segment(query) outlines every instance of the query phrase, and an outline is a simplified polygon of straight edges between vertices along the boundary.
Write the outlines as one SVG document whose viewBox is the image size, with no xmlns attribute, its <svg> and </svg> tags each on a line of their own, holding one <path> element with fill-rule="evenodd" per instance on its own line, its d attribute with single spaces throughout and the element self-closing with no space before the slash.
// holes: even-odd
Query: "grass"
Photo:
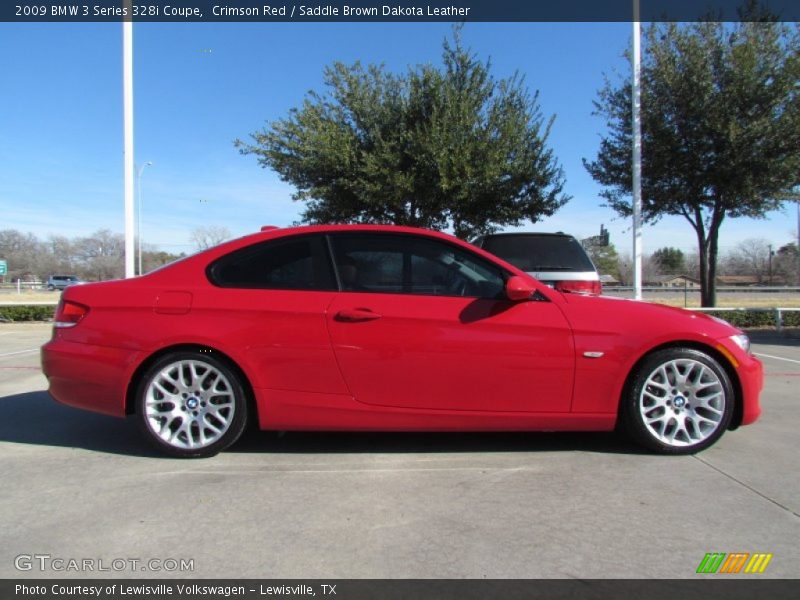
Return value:
<svg viewBox="0 0 800 600">
<path fill-rule="evenodd" d="M 29 302 L 50 302 L 57 303 L 61 295 L 61 291 L 31 291 L 27 290 L 23 291 L 19 294 L 14 290 L 0 290 L 0 305 L 5 304 L 16 303 L 23 304 Z"/>
<path fill-rule="evenodd" d="M 761 293 L 756 292 L 750 293 L 719 293 L 717 299 L 717 308 L 800 308 L 800 292 L 794 291 L 793 292 Z M 644 292 L 643 299 L 647 301 L 672 306 L 693 308 L 700 307 L 700 300 L 699 293 L 690 293 L 685 300 L 683 293 L 652 293 Z M 620 297 L 632 297 L 632 295 L 624 294 L 619 294 Z M 608 295 L 616 295 L 613 291 L 607 290 Z"/>
</svg>

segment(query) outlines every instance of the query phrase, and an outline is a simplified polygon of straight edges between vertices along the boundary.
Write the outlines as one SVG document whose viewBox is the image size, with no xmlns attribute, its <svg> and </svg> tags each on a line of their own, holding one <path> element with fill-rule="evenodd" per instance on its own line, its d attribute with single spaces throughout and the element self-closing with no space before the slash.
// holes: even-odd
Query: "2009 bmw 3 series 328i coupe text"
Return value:
<svg viewBox="0 0 800 600">
<path fill-rule="evenodd" d="M 139 278 L 66 287 L 56 314 L 52 339 L 42 349 L 42 363 L 52 397 L 66 404 L 115 416 L 136 415 L 146 436 L 166 453 L 186 457 L 211 456 L 236 441 L 249 419 L 271 430 L 486 431 L 604 431 L 619 425 L 643 446 L 666 454 L 692 453 L 712 445 L 726 430 L 754 422 L 760 414 L 759 397 L 763 381 L 762 364 L 750 354 L 747 336 L 723 321 L 680 309 L 633 301 L 558 292 L 487 252 L 447 235 L 421 229 L 387 226 L 314 226 L 282 229 L 270 227 L 171 264 Z"/>
</svg>

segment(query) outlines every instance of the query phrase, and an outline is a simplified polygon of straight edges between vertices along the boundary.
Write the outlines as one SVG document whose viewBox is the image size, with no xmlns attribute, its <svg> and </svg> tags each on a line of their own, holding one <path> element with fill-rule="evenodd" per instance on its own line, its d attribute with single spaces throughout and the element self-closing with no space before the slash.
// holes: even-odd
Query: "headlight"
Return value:
<svg viewBox="0 0 800 600">
<path fill-rule="evenodd" d="M 750 352 L 750 341 L 748 336 L 744 334 L 739 334 L 730 336 L 730 340 L 732 341 L 745 352 L 748 353 Z"/>
</svg>

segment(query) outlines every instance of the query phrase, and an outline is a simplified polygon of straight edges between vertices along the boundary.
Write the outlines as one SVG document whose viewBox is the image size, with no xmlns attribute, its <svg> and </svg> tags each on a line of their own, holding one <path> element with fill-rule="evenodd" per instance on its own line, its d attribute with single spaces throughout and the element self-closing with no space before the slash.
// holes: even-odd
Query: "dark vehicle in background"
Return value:
<svg viewBox="0 0 800 600">
<path fill-rule="evenodd" d="M 549 286 L 559 291 L 594 295 L 598 295 L 603 291 L 598 272 L 581 243 L 572 236 L 562 233 L 530 233 L 511 233 L 491 234 L 479 237 L 472 241 L 473 244 L 503 259 Z"/>
<path fill-rule="evenodd" d="M 47 289 L 51 291 L 58 290 L 62 290 L 71 285 L 81 284 L 85 282 L 75 275 L 51 275 L 47 282 Z"/>
</svg>

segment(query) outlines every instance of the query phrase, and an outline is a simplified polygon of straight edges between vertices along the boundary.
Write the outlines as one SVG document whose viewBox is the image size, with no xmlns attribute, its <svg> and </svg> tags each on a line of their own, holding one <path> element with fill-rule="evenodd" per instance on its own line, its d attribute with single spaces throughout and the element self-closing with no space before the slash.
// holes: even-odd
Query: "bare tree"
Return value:
<svg viewBox="0 0 800 600">
<path fill-rule="evenodd" d="M 124 236 L 105 229 L 96 232 L 90 236 L 78 239 L 75 243 L 75 254 L 85 271 L 92 279 L 103 280 L 123 277 L 124 271 Z"/>
<path fill-rule="evenodd" d="M 19 277 L 28 282 L 36 278 L 43 282 L 52 274 L 76 275 L 88 281 L 121 278 L 124 272 L 124 237 L 120 234 L 105 230 L 98 231 L 89 236 L 80 238 L 70 238 L 60 235 L 50 235 L 44 242 L 32 234 L 9 229 L 0 231 L 0 259 L 7 260 L 9 272 L 5 279 L 10 282 Z M 143 244 L 143 261 L 146 272 L 185 256 L 162 251 L 152 244 Z"/>
<path fill-rule="evenodd" d="M 642 267 L 642 277 L 645 284 L 650 284 L 657 277 L 662 274 L 659 262 L 650 255 L 643 256 Z M 632 285 L 633 281 L 633 266 L 630 254 L 625 254 L 620 256 L 619 261 L 619 266 L 618 270 L 621 283 L 625 285 Z"/>
<path fill-rule="evenodd" d="M 198 250 L 204 250 L 217 245 L 230 238 L 232 234 L 227 227 L 214 225 L 210 226 L 203 226 L 193 229 L 191 234 L 190 239 L 195 245 Z"/>
<path fill-rule="evenodd" d="M 800 285 L 800 258 L 798 255 L 798 246 L 794 243 L 790 243 L 782 246 L 776 251 L 773 261 L 773 272 L 781 284 Z"/>
<path fill-rule="evenodd" d="M 770 256 L 771 246 L 768 240 L 761 238 L 748 238 L 737 245 L 723 261 L 725 271 L 732 275 L 748 275 L 757 277 L 758 283 L 763 283 L 768 277 L 770 266 Z"/>
<path fill-rule="evenodd" d="M 16 230 L 9 229 L 0 231 L 0 258 L 7 260 L 8 272 L 5 280 L 12 280 L 19 278 L 27 279 L 36 274 L 35 263 L 40 250 L 39 241 L 31 233 L 25 234 Z"/>
</svg>

